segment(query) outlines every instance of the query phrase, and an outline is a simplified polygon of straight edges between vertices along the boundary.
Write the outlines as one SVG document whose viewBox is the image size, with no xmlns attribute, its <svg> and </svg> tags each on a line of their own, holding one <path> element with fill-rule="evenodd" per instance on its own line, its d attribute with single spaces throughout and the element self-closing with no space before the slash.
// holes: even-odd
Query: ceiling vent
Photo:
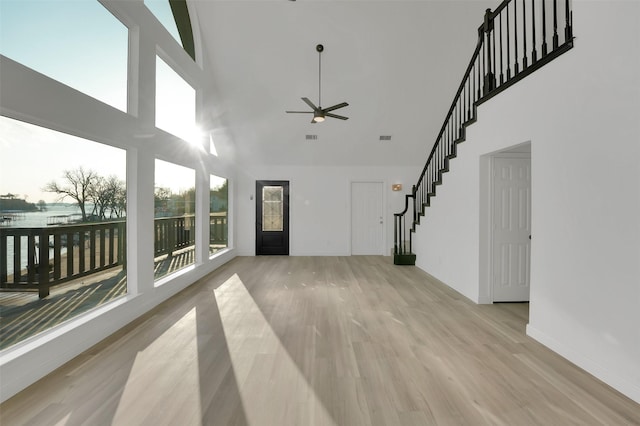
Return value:
<svg viewBox="0 0 640 426">
<path fill-rule="evenodd" d="M 316 140 L 318 139 L 318 135 L 313 135 L 307 134 L 305 138 L 307 140 Z"/>
<path fill-rule="evenodd" d="M 379 138 L 380 141 L 390 141 L 391 139 L 391 135 L 381 135 Z"/>
</svg>

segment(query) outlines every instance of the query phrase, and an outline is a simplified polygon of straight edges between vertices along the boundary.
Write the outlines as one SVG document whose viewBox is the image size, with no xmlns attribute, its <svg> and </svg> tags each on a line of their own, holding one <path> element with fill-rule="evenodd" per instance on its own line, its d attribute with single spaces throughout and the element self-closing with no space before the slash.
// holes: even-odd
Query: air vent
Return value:
<svg viewBox="0 0 640 426">
<path fill-rule="evenodd" d="M 391 135 L 381 135 L 379 138 L 380 141 L 390 141 L 391 139 Z"/>
<path fill-rule="evenodd" d="M 305 138 L 307 140 L 317 140 L 318 138 L 318 136 L 316 135 L 311 135 L 307 134 Z"/>
</svg>

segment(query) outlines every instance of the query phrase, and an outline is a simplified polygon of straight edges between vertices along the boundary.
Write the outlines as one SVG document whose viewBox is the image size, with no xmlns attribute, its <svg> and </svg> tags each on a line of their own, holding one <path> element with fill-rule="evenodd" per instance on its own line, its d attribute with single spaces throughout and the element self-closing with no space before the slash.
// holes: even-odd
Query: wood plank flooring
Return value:
<svg viewBox="0 0 640 426">
<path fill-rule="evenodd" d="M 640 406 L 524 335 L 528 314 L 528 304 L 475 305 L 412 266 L 393 266 L 389 257 L 364 256 L 360 257 L 253 257 L 237 258 L 0 406 L 0 424 L 5 425 L 347 425 L 640 425 Z"/>
</svg>

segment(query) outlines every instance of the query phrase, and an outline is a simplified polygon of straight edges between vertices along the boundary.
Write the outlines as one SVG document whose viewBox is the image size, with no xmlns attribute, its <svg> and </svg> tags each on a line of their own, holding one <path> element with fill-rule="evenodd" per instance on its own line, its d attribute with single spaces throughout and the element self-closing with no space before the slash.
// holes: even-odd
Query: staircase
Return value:
<svg viewBox="0 0 640 426">
<path fill-rule="evenodd" d="M 482 25 L 478 29 L 478 41 L 468 66 L 421 174 L 411 192 L 405 196 L 405 206 L 402 212 L 394 214 L 394 265 L 415 265 L 416 256 L 412 251 L 412 236 L 436 193 L 436 187 L 442 184 L 443 176 L 449 169 L 451 160 L 457 157 L 457 145 L 465 140 L 466 128 L 475 122 L 477 107 L 569 50 L 573 47 L 573 23 L 571 6 L 569 0 L 505 0 L 493 11 L 487 8 Z"/>
</svg>

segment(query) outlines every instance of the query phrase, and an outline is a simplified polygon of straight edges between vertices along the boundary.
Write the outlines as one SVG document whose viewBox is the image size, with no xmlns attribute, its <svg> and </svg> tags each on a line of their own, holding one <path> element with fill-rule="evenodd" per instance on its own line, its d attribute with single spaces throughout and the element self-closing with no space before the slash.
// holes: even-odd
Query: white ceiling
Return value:
<svg viewBox="0 0 640 426">
<path fill-rule="evenodd" d="M 209 119 L 216 123 L 215 138 L 231 140 L 235 144 L 238 161 L 245 164 L 288 165 L 394 165 L 423 166 L 474 49 L 485 8 L 497 6 L 497 1 L 474 0 L 470 1 L 212 1 L 200 0 L 193 3 L 203 38 L 204 51 L 208 58 L 215 90 Z M 322 57 L 322 99 L 324 108 L 344 101 L 350 105 L 334 112 L 350 117 L 345 121 L 328 118 L 324 123 L 310 124 L 311 114 L 286 114 L 284 110 L 306 110 L 306 106 L 300 98 L 306 97 L 318 104 L 318 54 L 314 48 L 319 42 L 325 47 Z M 304 135 L 317 135 L 317 141 L 306 141 Z M 380 135 L 392 135 L 391 141 L 379 141 Z"/>
</svg>

